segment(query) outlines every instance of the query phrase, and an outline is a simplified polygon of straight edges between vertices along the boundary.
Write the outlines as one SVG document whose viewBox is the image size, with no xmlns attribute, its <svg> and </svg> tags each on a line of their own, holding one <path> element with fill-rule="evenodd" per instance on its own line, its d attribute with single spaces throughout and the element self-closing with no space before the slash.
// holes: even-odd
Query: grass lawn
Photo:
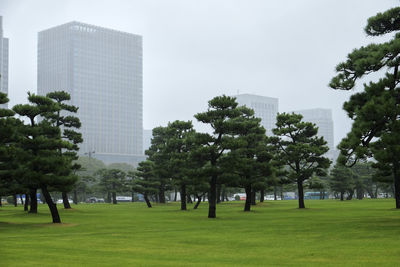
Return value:
<svg viewBox="0 0 400 267">
<path fill-rule="evenodd" d="M 63 225 L 53 225 L 46 205 L 40 205 L 38 215 L 24 213 L 20 207 L 7 206 L 0 208 L 0 266 L 162 266 L 338 266 L 400 266 L 400 210 L 394 210 L 394 199 L 367 200 L 358 201 L 314 200 L 306 201 L 307 209 L 298 210 L 296 201 L 268 201 L 253 208 L 251 213 L 243 213 L 243 203 L 234 202 L 217 205 L 217 219 L 207 219 L 208 206 L 202 202 L 198 210 L 179 211 L 179 204 L 154 205 L 153 209 L 148 209 L 144 203 L 102 204 L 82 204 L 74 206 L 72 210 L 65 210 L 59 206 Z"/>
</svg>

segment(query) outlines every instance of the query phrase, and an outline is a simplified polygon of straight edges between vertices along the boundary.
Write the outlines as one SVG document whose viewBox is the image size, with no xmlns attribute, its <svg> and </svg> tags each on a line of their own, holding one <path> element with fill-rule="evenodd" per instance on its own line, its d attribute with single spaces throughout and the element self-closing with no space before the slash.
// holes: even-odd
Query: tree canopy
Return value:
<svg viewBox="0 0 400 267">
<path fill-rule="evenodd" d="M 344 109 L 353 121 L 352 129 L 339 145 L 340 153 L 339 162 L 352 166 L 359 160 L 372 157 L 379 162 L 376 166 L 382 169 L 390 169 L 393 175 L 396 208 L 400 209 L 400 90 L 398 86 L 400 79 L 399 74 L 400 56 L 400 7 L 396 7 L 368 19 L 365 29 L 366 34 L 370 36 L 379 36 L 394 33 L 393 37 L 388 41 L 380 43 L 374 43 L 354 50 L 347 55 L 347 60 L 337 65 L 336 70 L 339 74 L 331 79 L 330 85 L 333 89 L 346 90 L 353 89 L 357 81 L 373 73 L 379 73 L 381 79 L 364 84 L 364 90 L 351 96 L 350 100 L 344 103 Z"/>
<path fill-rule="evenodd" d="M 316 137 L 318 129 L 313 123 L 302 121 L 302 115 L 296 114 L 280 113 L 277 117 L 276 128 L 273 129 L 273 133 L 277 136 L 271 138 L 278 150 L 276 157 L 289 167 L 286 176 L 291 180 L 297 183 L 298 190 L 299 208 L 305 208 L 304 201 L 303 182 L 308 179 L 314 174 L 321 176 L 326 175 L 325 171 L 330 165 L 330 160 L 323 156 L 330 149 L 326 146 L 327 142 L 321 137 Z"/>
</svg>

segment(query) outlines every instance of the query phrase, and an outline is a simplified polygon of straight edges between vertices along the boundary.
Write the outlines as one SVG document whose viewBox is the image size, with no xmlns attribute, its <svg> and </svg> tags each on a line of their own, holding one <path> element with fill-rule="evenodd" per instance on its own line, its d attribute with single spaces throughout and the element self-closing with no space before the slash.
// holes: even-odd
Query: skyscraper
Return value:
<svg viewBox="0 0 400 267">
<path fill-rule="evenodd" d="M 84 141 L 80 146 L 80 154 L 89 154 L 107 163 L 124 162 L 133 164 L 143 159 L 142 138 L 143 133 L 142 112 L 142 36 L 104 28 L 78 22 L 72 22 L 39 32 L 38 37 L 38 93 L 45 96 L 48 92 L 63 90 L 71 94 L 71 104 L 79 107 L 78 116 L 83 124 L 81 130 Z"/>
<path fill-rule="evenodd" d="M 276 124 L 276 118 L 278 111 L 278 99 L 274 98 L 256 95 L 248 94 L 241 94 L 235 96 L 237 101 L 240 105 L 244 105 L 248 107 L 253 109 L 256 117 L 261 118 L 261 125 L 266 129 L 266 133 L 269 137 L 273 134 L 272 129 L 276 127 L 275 122 Z"/>
<path fill-rule="evenodd" d="M 0 92 L 2 92 L 8 94 L 8 72 L 9 52 L 9 42 L 8 38 L 4 38 L 3 36 L 2 17 L 1 15 L 0 17 Z M 3 104 L 2 107 L 7 107 L 7 104 Z"/>
</svg>

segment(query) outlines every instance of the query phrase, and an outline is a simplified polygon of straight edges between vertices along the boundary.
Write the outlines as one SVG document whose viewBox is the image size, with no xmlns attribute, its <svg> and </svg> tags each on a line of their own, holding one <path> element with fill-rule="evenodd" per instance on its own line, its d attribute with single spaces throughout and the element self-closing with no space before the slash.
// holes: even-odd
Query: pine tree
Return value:
<svg viewBox="0 0 400 267">
<path fill-rule="evenodd" d="M 145 154 L 148 155 L 148 159 L 154 163 L 153 168 L 153 174 L 159 182 L 158 194 L 158 198 L 160 203 L 165 203 L 165 191 L 172 185 L 171 177 L 172 175 L 169 169 L 170 156 L 169 153 L 166 153 L 167 140 L 169 139 L 169 132 L 167 127 L 160 127 L 153 128 L 152 134 L 151 145 L 148 150 L 145 151 Z"/>
<path fill-rule="evenodd" d="M 1 200 L 1 196 L 10 195 L 10 194 L 14 195 L 18 193 L 25 193 L 26 189 L 19 179 L 19 174 L 20 170 L 17 158 L 18 152 L 16 145 L 19 139 L 17 128 L 22 122 L 12 116 L 16 113 L 11 110 L 6 108 L 0 108 L 0 206 L 2 206 Z M 8 99 L 6 94 L 0 92 L 0 105 L 8 103 Z"/>
<path fill-rule="evenodd" d="M 240 109 L 237 108 L 238 104 L 235 100 L 235 98 L 223 95 L 216 97 L 209 101 L 208 106 L 208 110 L 205 112 L 196 114 L 195 117 L 198 121 L 209 125 L 212 129 L 212 134 L 204 133 L 197 135 L 197 141 L 201 146 L 196 150 L 198 151 L 197 156 L 200 159 L 206 160 L 210 163 L 205 166 L 209 169 L 207 171 L 210 176 L 209 180 L 210 190 L 208 195 L 209 209 L 208 218 L 216 218 L 217 190 L 217 186 L 220 182 L 221 176 L 223 172 L 221 168 L 221 159 L 226 151 L 227 153 L 232 146 L 235 146 L 234 136 L 236 133 L 232 119 L 239 117 L 241 113 Z"/>
<path fill-rule="evenodd" d="M 73 161 L 78 159 L 77 152 L 79 149 L 78 144 L 83 142 L 82 135 L 81 133 L 75 131 L 75 129 L 79 129 L 81 126 L 80 120 L 76 117 L 69 114 L 73 113 L 77 113 L 78 108 L 72 105 L 65 104 L 70 100 L 70 96 L 67 92 L 63 91 L 56 91 L 54 92 L 49 92 L 46 96 L 55 101 L 59 108 L 56 112 L 45 113 L 43 117 L 47 119 L 56 127 L 60 128 L 62 132 L 62 138 L 67 141 L 71 143 L 70 149 L 62 151 L 60 148 L 59 152 L 59 156 L 64 158 L 65 161 L 68 166 L 67 166 L 66 170 L 70 170 L 65 173 L 59 173 L 59 175 L 69 176 L 73 179 L 77 180 L 77 178 L 73 172 L 73 170 L 77 170 L 80 166 L 76 163 L 73 163 L 72 169 L 68 167 L 71 163 Z M 71 207 L 68 199 L 67 192 L 71 190 L 73 185 L 72 185 L 67 188 L 59 188 L 62 192 L 63 205 L 65 209 L 70 209 Z"/>
<path fill-rule="evenodd" d="M 116 194 L 119 192 L 124 192 L 127 188 L 127 182 L 126 173 L 118 169 L 101 169 L 101 170 L 97 172 L 100 177 L 100 182 L 99 184 L 102 189 L 107 193 L 107 199 L 109 203 L 112 202 L 113 204 L 117 204 Z"/>
<path fill-rule="evenodd" d="M 332 170 L 331 170 L 329 179 L 329 183 L 331 190 L 335 192 L 340 193 L 340 200 L 343 201 L 344 199 L 344 194 L 347 192 L 351 193 L 354 189 L 354 176 L 352 172 L 349 168 L 344 166 L 340 164 L 336 164 Z"/>
<path fill-rule="evenodd" d="M 39 187 L 43 195 L 52 215 L 53 223 L 59 223 L 61 222 L 57 208 L 50 195 L 50 190 L 56 188 L 63 188 L 72 185 L 75 181 L 74 177 L 68 176 L 72 167 L 71 161 L 59 156 L 59 151 L 63 149 L 69 150 L 72 149 L 72 144 L 62 140 L 60 128 L 55 126 L 42 116 L 51 112 L 57 112 L 60 108 L 54 101 L 47 97 L 28 93 L 28 98 L 29 104 L 20 104 L 13 107 L 13 110 L 19 115 L 29 118 L 28 124 L 18 127 L 22 137 L 19 141 L 18 145 L 23 151 L 19 157 L 21 168 L 24 168 L 24 183 L 30 189 L 31 207 L 30 212 L 37 212 L 37 205 L 36 192 Z M 39 117 L 43 118 L 38 121 Z"/>
<path fill-rule="evenodd" d="M 189 158 L 190 158 L 190 153 L 194 145 L 192 136 L 195 134 L 191 121 L 180 121 L 178 120 L 168 124 L 167 128 L 168 136 L 164 153 L 168 155 L 169 160 L 168 165 L 168 169 L 174 184 L 178 185 L 180 189 L 181 203 L 181 210 L 186 210 L 187 190 L 188 185 L 191 184 L 190 177 L 189 173 L 190 173 L 191 166 Z"/>
<path fill-rule="evenodd" d="M 131 177 L 133 190 L 138 193 L 143 194 L 144 199 L 148 207 L 151 208 L 152 206 L 149 199 L 150 196 L 158 193 L 159 185 L 160 182 L 157 179 L 154 174 L 154 162 L 147 160 L 139 163 L 139 165 L 136 172 L 132 172 L 128 173 L 128 176 Z"/>
<path fill-rule="evenodd" d="M 321 137 L 316 137 L 318 129 L 313 123 L 302 121 L 302 115 L 298 114 L 293 114 L 282 113 L 277 116 L 276 128 L 273 129 L 273 133 L 277 136 L 270 139 L 279 150 L 277 157 L 281 159 L 288 167 L 287 177 L 292 181 L 297 182 L 299 204 L 299 208 L 305 208 L 304 201 L 304 197 L 303 182 L 310 178 L 315 174 L 320 176 L 325 175 L 325 170 L 330 166 L 330 160 L 322 156 L 330 149 L 326 145 L 327 142 Z"/>
<path fill-rule="evenodd" d="M 330 85 L 333 89 L 351 90 L 359 79 L 363 78 L 372 73 L 378 73 L 381 77 L 378 81 L 364 84 L 364 90 L 351 96 L 350 100 L 344 103 L 344 109 L 353 121 L 352 129 L 339 145 L 341 153 L 339 161 L 352 167 L 358 160 L 373 157 L 378 162 L 377 166 L 381 169 L 391 169 L 395 193 L 395 207 L 400 210 L 400 96 L 400 89 L 398 85 L 400 81 L 399 69 L 400 63 L 400 7 L 395 7 L 368 19 L 365 31 L 368 36 L 380 36 L 395 33 L 391 40 L 381 43 L 368 45 L 352 51 L 348 56 L 346 61 L 337 65 L 336 70 L 339 74 L 331 80 Z"/>
<path fill-rule="evenodd" d="M 233 126 L 237 134 L 236 142 L 236 147 L 232 147 L 231 152 L 227 156 L 225 160 L 227 163 L 227 169 L 230 168 L 238 177 L 238 185 L 245 189 L 246 199 L 244 211 L 250 211 L 250 207 L 255 204 L 255 192 L 265 186 L 267 177 L 272 174 L 272 169 L 269 163 L 272 157 L 267 151 L 267 138 L 265 134 L 265 129 L 260 125 L 261 119 L 254 116 L 254 111 L 246 107 L 239 107 L 241 115 L 233 119 Z"/>
</svg>

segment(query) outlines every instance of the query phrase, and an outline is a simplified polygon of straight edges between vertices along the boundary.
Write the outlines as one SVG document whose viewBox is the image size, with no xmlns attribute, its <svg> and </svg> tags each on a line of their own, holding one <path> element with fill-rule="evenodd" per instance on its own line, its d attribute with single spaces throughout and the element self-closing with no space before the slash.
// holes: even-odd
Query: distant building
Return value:
<svg viewBox="0 0 400 267">
<path fill-rule="evenodd" d="M 143 132 L 143 151 L 146 151 L 151 145 L 152 134 L 152 130 L 148 130 L 144 129 Z"/>
<path fill-rule="evenodd" d="M 8 94 L 8 75 L 9 55 L 9 39 L 3 37 L 3 33 L 2 16 L 0 16 L 0 92 L 7 94 Z M 2 104 L 1 107 L 6 107 L 9 105 L 5 104 Z"/>
<path fill-rule="evenodd" d="M 338 156 L 338 150 L 335 149 L 334 142 L 334 129 L 332 116 L 332 112 L 330 109 L 317 108 L 311 109 L 294 111 L 294 113 L 303 115 L 303 121 L 311 122 L 315 124 L 318 128 L 318 136 L 320 137 L 322 136 L 327 143 L 329 150 L 326 156 L 335 162 Z"/>
<path fill-rule="evenodd" d="M 235 96 L 239 105 L 244 105 L 248 107 L 253 109 L 255 113 L 255 116 L 262 119 L 261 122 L 262 126 L 266 129 L 266 134 L 269 136 L 273 135 L 272 129 L 276 127 L 276 118 L 278 111 L 278 99 L 274 98 L 256 95 L 248 94 L 240 94 Z"/>
<path fill-rule="evenodd" d="M 144 159 L 142 139 L 143 132 L 142 119 L 143 102 L 142 89 L 142 36 L 104 28 L 75 21 L 39 32 L 38 37 L 38 94 L 44 95 L 51 91 L 64 90 L 71 94 L 71 103 L 79 107 L 78 116 L 83 124 L 81 130 L 84 141 L 80 146 L 79 154 L 88 154 L 107 163 L 122 162 L 134 164 Z"/>
</svg>

